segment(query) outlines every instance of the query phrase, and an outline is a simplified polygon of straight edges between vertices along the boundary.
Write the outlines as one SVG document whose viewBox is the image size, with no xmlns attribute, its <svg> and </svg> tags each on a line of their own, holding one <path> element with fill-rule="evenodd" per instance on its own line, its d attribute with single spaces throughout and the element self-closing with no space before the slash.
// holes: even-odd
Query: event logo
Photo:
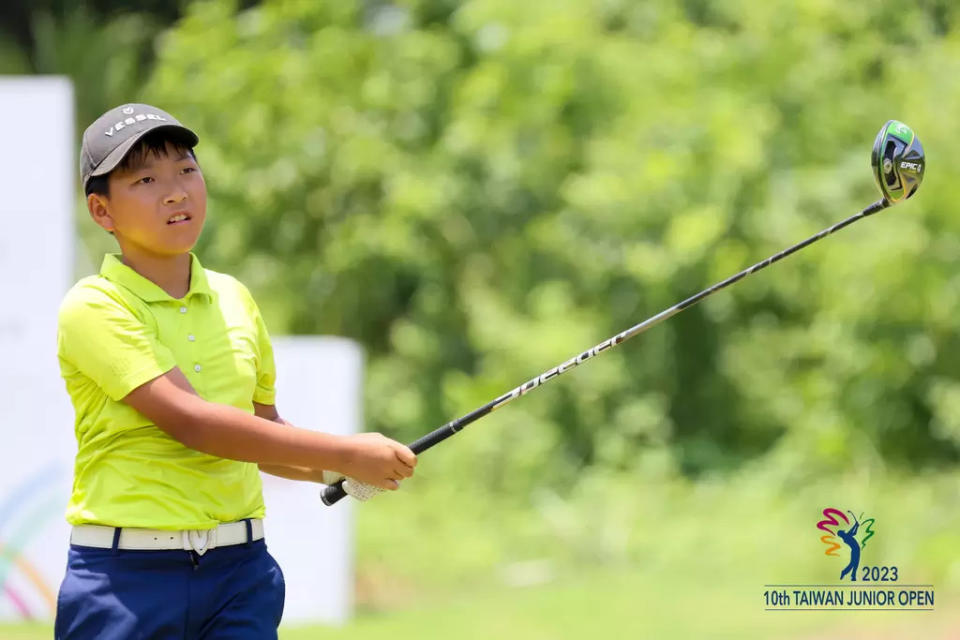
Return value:
<svg viewBox="0 0 960 640">
<path fill-rule="evenodd" d="M 766 611 L 813 611 L 832 610 L 865 611 L 895 610 L 906 611 L 933 610 L 935 599 L 934 585 L 930 584 L 900 584 L 900 571 L 898 565 L 875 564 L 873 545 L 870 562 L 864 562 L 864 551 L 876 534 L 876 520 L 862 512 L 858 515 L 852 510 L 830 506 L 821 510 L 816 526 L 824 555 L 843 561 L 838 581 L 829 583 L 806 583 L 798 581 L 764 585 L 763 600 Z"/>
<path fill-rule="evenodd" d="M 850 520 L 842 510 L 831 507 L 823 509 L 822 514 L 824 518 L 817 523 L 817 529 L 827 533 L 819 538 L 827 547 L 825 555 L 837 557 L 841 557 L 842 546 L 838 538 L 849 548 L 849 562 L 840 574 L 840 580 L 844 580 L 849 574 L 850 581 L 857 582 L 857 572 L 860 564 L 861 554 L 869 539 L 873 537 L 875 533 L 872 527 L 875 523 L 875 518 L 864 519 L 862 514 L 858 517 L 850 510 L 845 511 L 851 516 Z M 843 520 L 842 524 L 837 518 Z"/>
</svg>

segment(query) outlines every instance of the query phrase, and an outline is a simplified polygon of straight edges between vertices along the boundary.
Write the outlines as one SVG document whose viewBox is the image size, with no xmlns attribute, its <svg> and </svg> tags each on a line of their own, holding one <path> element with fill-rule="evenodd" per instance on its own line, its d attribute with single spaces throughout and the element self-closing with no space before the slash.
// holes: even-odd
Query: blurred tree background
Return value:
<svg viewBox="0 0 960 640">
<path fill-rule="evenodd" d="M 496 436 L 473 436 L 478 474 L 493 483 L 527 474 L 561 484 L 583 465 L 671 467 L 690 474 L 735 467 L 762 454 L 806 473 L 866 464 L 933 465 L 957 461 L 960 388 L 950 375 L 959 349 L 952 328 L 960 228 L 947 217 L 952 191 L 935 168 L 949 166 L 950 112 L 956 99 L 956 9 L 952 3 L 846 5 L 828 2 L 527 2 L 480 0 L 469 2 L 268 2 L 243 12 L 231 1 L 191 3 L 182 20 L 159 40 L 153 74 L 142 93 L 194 125 L 204 135 L 199 151 L 210 185 L 213 215 L 200 250 L 210 265 L 238 274 L 257 294 L 275 332 L 346 334 L 369 351 L 368 426 L 408 440 L 486 401 L 574 353 L 876 200 L 867 157 L 876 130 L 891 116 L 912 124 L 926 142 L 935 172 L 916 201 L 804 252 L 788 263 L 725 292 L 492 418 Z"/>
<path fill-rule="evenodd" d="M 211 215 L 198 251 L 209 267 L 235 274 L 252 287 L 274 333 L 329 333 L 355 338 L 368 350 L 367 427 L 407 440 L 467 411 L 606 337 L 863 207 L 877 197 L 868 168 L 871 139 L 884 120 L 900 118 L 918 130 L 935 169 L 919 198 L 802 252 L 776 268 L 723 293 L 490 418 L 471 442 L 475 453 L 464 472 L 494 485 L 532 480 L 561 486 L 585 465 L 693 475 L 734 468 L 760 458 L 798 475 L 871 464 L 916 468 L 956 463 L 960 449 L 960 384 L 953 373 L 960 349 L 952 321 L 959 294 L 960 225 L 949 214 L 956 189 L 945 177 L 957 128 L 946 115 L 958 107 L 958 8 L 947 0 L 912 3 L 755 2 L 425 0 L 142 3 L 134 13 L 126 2 L 48 2 L 5 4 L 0 70 L 67 74 L 77 82 L 78 133 L 100 112 L 123 101 L 144 100 L 160 104 L 201 133 L 199 152 L 211 195 Z M 93 263 L 110 242 L 85 220 L 81 225 Z"/>
</svg>

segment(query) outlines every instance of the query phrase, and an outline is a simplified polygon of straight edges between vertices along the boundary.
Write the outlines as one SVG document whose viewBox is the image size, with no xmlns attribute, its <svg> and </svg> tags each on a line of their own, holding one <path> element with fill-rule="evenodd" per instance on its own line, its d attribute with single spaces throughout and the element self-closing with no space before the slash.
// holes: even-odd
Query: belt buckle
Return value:
<svg viewBox="0 0 960 640">
<path fill-rule="evenodd" d="M 191 550 L 195 552 L 200 556 L 204 555 L 208 550 L 216 548 L 216 528 L 204 530 L 182 530 L 183 544 L 185 550 Z"/>
</svg>

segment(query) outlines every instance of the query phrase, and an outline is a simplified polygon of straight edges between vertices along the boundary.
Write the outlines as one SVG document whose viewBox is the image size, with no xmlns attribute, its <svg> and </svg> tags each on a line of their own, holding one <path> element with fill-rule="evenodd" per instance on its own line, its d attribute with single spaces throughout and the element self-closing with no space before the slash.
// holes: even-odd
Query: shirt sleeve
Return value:
<svg viewBox="0 0 960 640">
<path fill-rule="evenodd" d="M 80 288 L 70 292 L 61 306 L 58 321 L 58 355 L 95 383 L 114 401 L 120 401 L 136 388 L 174 368 L 176 364 L 173 354 L 167 347 L 159 342 L 156 329 L 143 321 L 122 301 L 94 288 Z"/>
<path fill-rule="evenodd" d="M 259 357 L 256 388 L 254 392 L 253 401 L 260 404 L 271 405 L 276 404 L 276 373 L 274 355 L 271 340 L 264 321 L 255 303 L 254 309 L 257 333 L 257 342 Z"/>
</svg>

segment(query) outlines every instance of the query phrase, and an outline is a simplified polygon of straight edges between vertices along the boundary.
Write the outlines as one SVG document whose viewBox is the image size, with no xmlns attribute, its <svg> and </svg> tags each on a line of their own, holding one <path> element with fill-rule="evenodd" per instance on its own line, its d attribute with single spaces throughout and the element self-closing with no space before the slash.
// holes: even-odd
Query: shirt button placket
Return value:
<svg viewBox="0 0 960 640">
<path fill-rule="evenodd" d="M 195 344 L 196 338 L 194 333 L 191 332 L 186 335 L 188 341 Z M 193 368 L 196 373 L 200 373 L 202 371 L 202 367 L 199 363 L 195 361 Z M 188 310 L 187 305 L 181 305 L 179 309 L 181 314 L 186 314 Z M 195 347 L 191 347 L 191 352 L 194 357 L 196 357 L 196 351 Z M 189 326 L 189 321 L 188 323 L 188 330 L 193 328 Z"/>
</svg>

